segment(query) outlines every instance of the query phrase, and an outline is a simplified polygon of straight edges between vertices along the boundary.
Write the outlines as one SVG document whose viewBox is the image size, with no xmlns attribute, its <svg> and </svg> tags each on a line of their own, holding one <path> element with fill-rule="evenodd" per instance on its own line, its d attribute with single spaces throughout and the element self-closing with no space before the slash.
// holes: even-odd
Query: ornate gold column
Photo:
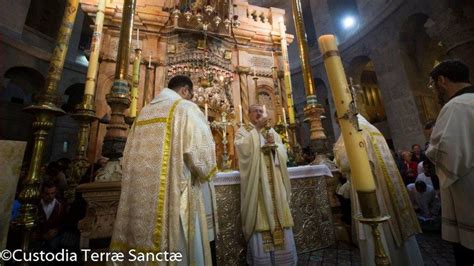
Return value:
<svg viewBox="0 0 474 266">
<path fill-rule="evenodd" d="M 59 30 L 54 49 L 52 55 L 45 85 L 39 98 L 37 103 L 26 108 L 25 111 L 35 114 L 35 122 L 33 122 L 34 138 L 34 143 L 32 157 L 27 175 L 23 183 L 23 189 L 19 195 L 19 199 L 21 203 L 20 213 L 14 222 L 14 224 L 22 227 L 23 232 L 22 249 L 27 252 L 29 243 L 29 235 L 36 222 L 37 214 L 36 204 L 40 194 L 40 170 L 45 143 L 48 132 L 53 127 L 53 117 L 66 113 L 56 105 L 61 100 L 57 92 L 57 87 L 61 77 L 71 35 L 78 8 L 78 0 L 68 0 L 66 4 L 61 26 Z"/>
<path fill-rule="evenodd" d="M 124 111 L 130 106 L 130 89 L 131 85 L 128 79 L 128 71 L 130 56 L 130 50 L 132 34 L 136 0 L 125 0 L 123 6 L 123 11 L 119 43 L 117 54 L 115 77 L 110 93 L 106 95 L 107 102 L 111 108 L 111 120 L 107 127 L 107 132 L 103 144 L 102 154 L 110 159 L 103 171 L 97 175 L 97 181 L 106 181 L 119 180 L 122 176 L 118 159 L 122 157 L 122 153 L 126 142 L 128 126 L 125 122 L 125 116 Z"/>
<path fill-rule="evenodd" d="M 69 175 L 70 179 L 68 183 L 68 189 L 66 195 L 66 197 L 70 203 L 74 201 L 76 188 L 81 178 L 85 173 L 90 165 L 89 161 L 87 159 L 87 153 L 91 123 L 97 119 L 95 112 L 94 99 L 99 62 L 99 58 L 102 39 L 102 33 L 106 0 L 99 0 L 98 4 L 94 30 L 91 43 L 91 53 L 89 59 L 89 64 L 86 77 L 85 89 L 82 103 L 77 106 L 75 114 L 73 114 L 73 118 L 79 122 L 80 128 L 78 135 L 78 141 L 76 151 L 76 158 L 73 160 Z"/>
<path fill-rule="evenodd" d="M 312 141 L 319 140 L 325 140 L 326 138 L 321 122 L 320 116 L 324 113 L 323 107 L 317 102 L 311 69 L 309 62 L 308 48 L 307 43 L 306 35 L 303 22 L 302 12 L 300 0 L 292 0 L 292 10 L 298 42 L 298 46 L 300 54 L 302 72 L 306 95 L 306 105 L 304 109 L 305 116 L 310 120 L 310 130 L 311 134 L 310 138 Z"/>
<path fill-rule="evenodd" d="M 239 75 L 239 79 L 240 93 L 241 103 L 243 111 L 242 113 L 243 115 L 243 123 L 245 124 L 249 123 L 248 108 L 249 110 L 249 102 L 248 89 L 247 76 L 250 72 L 250 68 L 248 67 L 238 66 L 237 68 L 237 72 Z"/>
</svg>

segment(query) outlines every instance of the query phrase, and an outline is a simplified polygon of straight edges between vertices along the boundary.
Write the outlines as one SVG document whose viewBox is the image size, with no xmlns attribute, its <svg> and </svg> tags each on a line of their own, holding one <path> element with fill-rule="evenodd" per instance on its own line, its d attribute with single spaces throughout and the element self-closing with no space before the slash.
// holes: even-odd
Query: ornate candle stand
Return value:
<svg viewBox="0 0 474 266">
<path fill-rule="evenodd" d="M 218 130 L 222 130 L 222 137 L 223 151 L 222 160 L 223 158 L 221 170 L 226 170 L 230 169 L 229 164 L 229 156 L 227 150 L 227 143 L 228 145 L 227 136 L 227 128 L 228 126 L 232 126 L 234 123 L 230 121 L 227 120 L 227 113 L 223 112 L 221 117 L 221 121 L 213 121 L 209 123 L 210 127 Z"/>
</svg>

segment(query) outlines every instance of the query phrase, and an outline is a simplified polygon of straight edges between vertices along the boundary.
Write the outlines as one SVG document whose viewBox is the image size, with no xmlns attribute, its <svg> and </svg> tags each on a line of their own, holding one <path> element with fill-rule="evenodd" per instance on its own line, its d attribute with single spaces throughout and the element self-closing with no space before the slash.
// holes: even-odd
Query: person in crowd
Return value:
<svg viewBox="0 0 474 266">
<path fill-rule="evenodd" d="M 426 157 L 425 156 L 422 150 L 421 151 L 421 146 L 418 144 L 413 144 L 412 147 L 412 155 L 411 160 L 412 162 L 416 162 L 417 164 L 425 160 Z"/>
<path fill-rule="evenodd" d="M 400 172 L 400 173 L 405 184 L 406 185 L 407 185 L 414 182 L 417 176 L 417 163 L 412 161 L 411 160 L 412 157 L 411 152 L 407 151 L 402 151 L 401 155 L 402 161 L 400 167 L 401 167 Z"/>
<path fill-rule="evenodd" d="M 33 233 L 32 239 L 37 242 L 42 250 L 53 251 L 58 251 L 61 246 L 61 236 L 63 232 L 62 227 L 65 214 L 65 207 L 57 198 L 58 191 L 57 186 L 53 181 L 47 181 L 42 184 L 40 201 L 38 204 L 38 225 Z"/>
<path fill-rule="evenodd" d="M 62 199 L 64 196 L 64 191 L 66 191 L 67 187 L 67 182 L 66 177 L 62 169 L 58 163 L 53 161 L 49 163 L 46 169 L 45 177 L 44 181 L 47 182 L 51 182 L 55 184 L 57 191 L 57 196 Z"/>
<path fill-rule="evenodd" d="M 410 184 L 407 187 L 414 209 L 417 214 L 418 218 L 422 220 L 433 219 L 439 216 L 440 206 L 439 200 L 432 186 L 427 184 L 423 181 L 420 180 Z"/>
</svg>

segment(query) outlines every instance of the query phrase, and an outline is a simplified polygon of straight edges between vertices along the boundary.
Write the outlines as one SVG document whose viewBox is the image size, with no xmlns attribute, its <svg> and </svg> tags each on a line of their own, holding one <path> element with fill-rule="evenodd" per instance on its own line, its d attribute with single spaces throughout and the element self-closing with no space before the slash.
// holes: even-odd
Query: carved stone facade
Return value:
<svg viewBox="0 0 474 266">
<path fill-rule="evenodd" d="M 238 106 L 243 105 L 243 112 L 247 112 L 248 106 L 257 102 L 257 86 L 271 89 L 265 90 L 271 100 L 267 109 L 275 111 L 270 114 L 273 122 L 276 123 L 281 112 L 281 100 L 275 100 L 274 80 L 272 70 L 272 66 L 282 69 L 280 46 L 280 26 L 278 21 L 285 16 L 284 10 L 275 8 L 264 8 L 252 5 L 245 1 L 234 1 L 233 14 L 238 16 L 241 25 L 232 28 L 232 35 L 213 35 L 201 29 L 192 31 L 174 29 L 168 1 L 161 0 L 151 2 L 137 1 L 134 29 L 140 28 L 139 42 L 137 44 L 135 32 L 132 41 L 132 47 L 141 46 L 143 61 L 140 67 L 140 80 L 138 88 L 138 111 L 164 88 L 172 76 L 183 73 L 194 77 L 195 92 L 202 88 L 207 92 L 202 95 L 212 94 L 208 86 L 225 91 L 225 97 L 214 102 L 212 98 L 207 99 L 196 97 L 195 101 L 204 111 L 204 104 L 209 104 L 209 121 L 221 121 L 221 113 L 225 111 L 234 122 L 233 128 L 228 130 L 227 139 L 230 157 L 234 159 L 233 148 L 233 138 L 239 121 Z M 118 28 L 122 11 L 120 1 L 108 1 L 106 6 L 102 47 L 95 102 L 97 117 L 106 117 L 110 112 L 110 107 L 106 104 L 105 95 L 110 91 L 114 75 L 119 33 Z M 97 122 L 92 124 L 89 148 L 89 158 L 93 160 L 100 157 L 106 126 Z M 81 7 L 90 17 L 94 18 L 97 7 L 95 0 L 81 0 Z M 206 70 L 213 71 L 214 83 L 210 83 L 198 76 L 202 71 L 201 65 L 206 65 Z M 239 78 L 238 67 L 249 67 L 249 74 Z M 289 44 L 293 41 L 293 35 L 285 35 Z M 248 98 L 246 102 L 242 101 L 241 94 L 245 94 Z M 223 82 L 219 82 L 219 76 L 223 76 Z M 245 82 L 245 86 L 241 86 L 240 82 Z M 241 92 L 241 88 L 245 88 L 246 92 Z M 256 84 L 254 77 L 259 78 Z M 221 141 L 216 138 L 216 144 Z M 133 59 L 130 54 L 130 63 Z"/>
</svg>

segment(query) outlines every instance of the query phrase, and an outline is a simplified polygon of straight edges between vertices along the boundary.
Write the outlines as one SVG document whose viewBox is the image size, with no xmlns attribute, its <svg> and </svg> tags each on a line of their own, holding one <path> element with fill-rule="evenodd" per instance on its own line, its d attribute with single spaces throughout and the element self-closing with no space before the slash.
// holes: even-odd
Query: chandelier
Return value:
<svg viewBox="0 0 474 266">
<path fill-rule="evenodd" d="M 178 29 L 190 29 L 201 30 L 207 32 L 211 32 L 223 35 L 230 35 L 230 27 L 237 27 L 241 25 L 237 15 L 232 15 L 233 7 L 230 0 L 180 0 L 176 6 L 164 10 L 170 12 L 173 20 L 174 27 Z"/>
<path fill-rule="evenodd" d="M 194 98 L 191 100 L 203 108 L 206 104 L 209 109 L 215 113 L 228 112 L 233 111 L 232 97 L 230 85 L 234 79 L 230 61 L 221 57 L 207 49 L 205 50 L 193 50 L 193 52 L 184 53 L 179 55 L 169 57 L 167 76 L 170 78 L 177 75 L 183 75 L 187 76 L 197 85 L 194 91 Z"/>
<path fill-rule="evenodd" d="M 215 55 L 207 50 L 203 51 L 196 50 L 192 53 L 184 54 L 176 56 L 170 57 L 169 60 L 168 76 L 183 75 L 190 77 L 194 81 L 196 81 L 199 86 L 206 87 L 211 87 L 215 83 L 222 83 L 228 79 L 231 83 L 233 80 L 233 75 L 230 67 L 229 61 Z"/>
</svg>

